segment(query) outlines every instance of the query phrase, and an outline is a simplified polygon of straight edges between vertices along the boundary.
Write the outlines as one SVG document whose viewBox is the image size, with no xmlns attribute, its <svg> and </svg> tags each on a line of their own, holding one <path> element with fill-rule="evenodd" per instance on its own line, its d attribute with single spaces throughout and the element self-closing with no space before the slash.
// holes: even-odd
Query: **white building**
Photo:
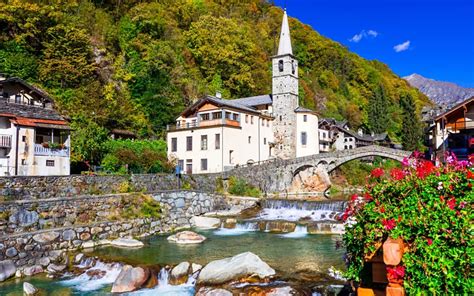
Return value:
<svg viewBox="0 0 474 296">
<path fill-rule="evenodd" d="M 187 173 L 210 173 L 221 172 L 239 165 L 264 161 L 274 157 L 286 159 L 310 155 L 319 153 L 318 116 L 311 110 L 300 107 L 298 97 L 298 63 L 293 55 L 288 20 L 286 12 L 283 17 L 278 54 L 272 58 L 272 94 L 230 100 L 226 100 L 219 97 L 207 96 L 201 99 L 184 111 L 173 126 L 169 126 L 167 138 L 169 158 L 177 160 L 179 166 Z"/>
<path fill-rule="evenodd" d="M 19 175 L 23 176 L 38 175 L 68 175 L 70 171 L 70 129 L 67 121 L 54 110 L 52 102 L 45 93 L 18 78 L 6 78 L 0 77 L 0 176 L 8 176 Z"/>
</svg>

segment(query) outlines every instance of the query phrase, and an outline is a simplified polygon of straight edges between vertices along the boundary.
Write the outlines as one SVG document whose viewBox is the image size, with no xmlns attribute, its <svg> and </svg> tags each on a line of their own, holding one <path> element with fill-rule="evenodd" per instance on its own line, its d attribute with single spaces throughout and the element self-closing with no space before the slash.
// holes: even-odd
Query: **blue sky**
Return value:
<svg viewBox="0 0 474 296">
<path fill-rule="evenodd" d="M 275 0 L 275 4 L 286 8 L 289 16 L 297 18 L 301 21 L 312 26 L 319 33 L 345 45 L 352 51 L 368 59 L 376 59 L 388 64 L 393 71 L 401 76 L 417 73 L 429 78 L 453 82 L 465 87 L 474 87 L 474 0 L 290 0 Z"/>
</svg>

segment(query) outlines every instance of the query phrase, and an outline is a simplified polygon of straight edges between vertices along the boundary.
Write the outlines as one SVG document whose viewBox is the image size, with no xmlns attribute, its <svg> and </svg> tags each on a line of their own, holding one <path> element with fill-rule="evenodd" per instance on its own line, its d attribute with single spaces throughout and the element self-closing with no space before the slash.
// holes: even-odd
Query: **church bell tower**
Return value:
<svg viewBox="0 0 474 296">
<path fill-rule="evenodd" d="M 274 143 L 274 156 L 285 159 L 296 157 L 297 131 L 297 119 L 295 109 L 299 106 L 298 85 L 298 62 L 293 55 L 289 27 L 287 14 L 285 9 L 282 24 L 278 52 L 276 56 L 272 57 L 272 87 L 273 101 L 272 106 L 274 119 L 273 123 Z"/>
</svg>

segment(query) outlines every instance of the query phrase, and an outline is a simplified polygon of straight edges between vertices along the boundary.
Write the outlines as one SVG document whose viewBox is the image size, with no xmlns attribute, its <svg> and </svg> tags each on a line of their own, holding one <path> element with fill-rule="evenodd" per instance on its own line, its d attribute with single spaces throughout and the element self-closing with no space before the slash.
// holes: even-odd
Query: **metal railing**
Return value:
<svg viewBox="0 0 474 296">
<path fill-rule="evenodd" d="M 52 156 L 65 157 L 69 157 L 69 147 L 67 147 L 60 149 L 45 148 L 40 144 L 35 144 L 34 149 L 34 154 L 37 156 Z"/>
<path fill-rule="evenodd" d="M 0 148 L 11 148 L 11 139 L 12 139 L 11 135 L 0 135 Z"/>
<path fill-rule="evenodd" d="M 211 127 L 224 125 L 235 126 L 237 127 L 240 126 L 240 122 L 238 120 L 234 120 L 226 118 L 222 119 L 218 119 L 208 120 L 197 122 L 191 122 L 181 123 L 173 125 L 167 125 L 167 131 L 171 131 L 196 128 L 201 127 Z"/>
</svg>

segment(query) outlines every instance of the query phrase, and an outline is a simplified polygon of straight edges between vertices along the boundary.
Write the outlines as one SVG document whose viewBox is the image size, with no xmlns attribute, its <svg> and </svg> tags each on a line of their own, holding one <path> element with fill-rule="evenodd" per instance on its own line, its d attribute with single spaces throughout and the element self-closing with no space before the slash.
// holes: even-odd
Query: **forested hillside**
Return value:
<svg viewBox="0 0 474 296">
<path fill-rule="evenodd" d="M 107 130 L 116 128 L 132 130 L 142 137 L 162 136 L 166 125 L 190 103 L 207 93 L 222 92 L 224 97 L 229 99 L 271 92 L 270 57 L 275 53 L 282 15 L 281 9 L 263 0 L 170 0 L 146 1 L 131 0 L 117 1 L 108 0 L 84 1 L 0 1 L 0 72 L 22 78 L 47 91 L 54 99 L 61 112 L 71 118 L 74 130 L 73 151 L 75 161 L 94 160 L 100 153 L 94 153 L 107 137 Z M 399 99 L 405 96 L 411 96 L 419 107 L 429 102 L 427 98 L 393 73 L 386 65 L 376 61 L 368 61 L 352 53 L 342 45 L 322 36 L 311 28 L 292 18 L 290 23 L 294 52 L 300 63 L 300 98 L 302 105 L 316 110 L 323 116 L 348 119 L 353 126 L 376 132 L 386 130 L 395 138 L 400 136 L 403 117 Z M 386 115 L 379 119 L 370 110 L 387 110 Z"/>
</svg>

